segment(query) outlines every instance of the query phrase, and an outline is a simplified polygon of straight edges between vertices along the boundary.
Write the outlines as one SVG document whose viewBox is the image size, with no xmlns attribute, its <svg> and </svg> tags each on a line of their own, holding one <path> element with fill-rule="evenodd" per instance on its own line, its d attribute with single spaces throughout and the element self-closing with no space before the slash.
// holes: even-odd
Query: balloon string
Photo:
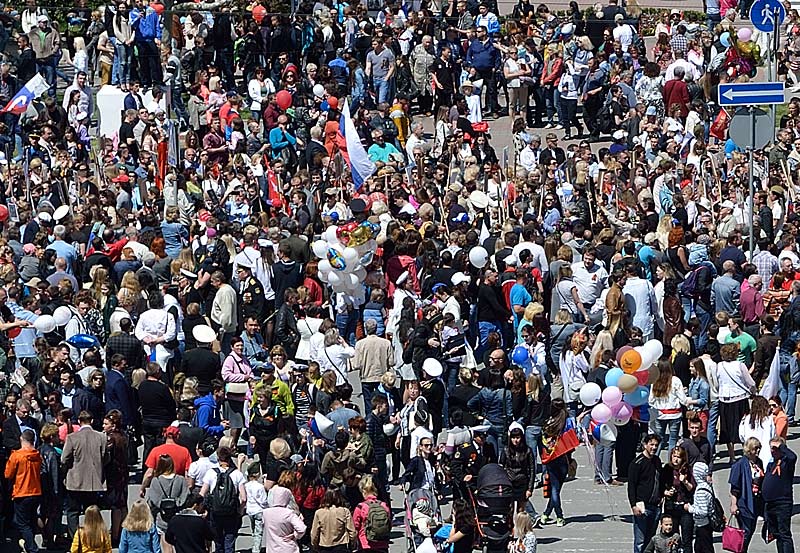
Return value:
<svg viewBox="0 0 800 553">
<path fill-rule="evenodd" d="M 588 439 L 588 432 L 583 432 L 583 438 L 589 460 L 596 473 L 599 473 L 599 477 L 603 485 L 609 505 L 611 514 L 610 517 L 612 521 L 618 521 L 617 513 L 617 507 L 612 495 L 611 496 L 609 482 L 603 477 L 602 472 L 598 470 L 593 446 L 590 443 Z"/>
</svg>

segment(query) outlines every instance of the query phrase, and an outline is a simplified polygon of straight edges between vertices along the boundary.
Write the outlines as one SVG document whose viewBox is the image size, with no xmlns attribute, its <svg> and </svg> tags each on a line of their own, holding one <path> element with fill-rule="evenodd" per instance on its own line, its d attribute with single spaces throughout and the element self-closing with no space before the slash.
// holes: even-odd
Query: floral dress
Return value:
<svg viewBox="0 0 800 553">
<path fill-rule="evenodd" d="M 663 117 L 664 113 L 664 107 L 662 89 L 663 91 L 663 76 L 651 77 L 643 75 L 636 84 L 635 89 L 636 96 L 648 107 L 655 106 L 659 118 Z"/>
</svg>

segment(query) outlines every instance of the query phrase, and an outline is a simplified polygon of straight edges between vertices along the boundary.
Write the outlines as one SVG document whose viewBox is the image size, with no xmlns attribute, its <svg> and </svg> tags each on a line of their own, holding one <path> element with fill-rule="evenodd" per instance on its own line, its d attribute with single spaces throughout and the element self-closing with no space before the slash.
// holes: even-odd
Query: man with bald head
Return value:
<svg viewBox="0 0 800 553">
<path fill-rule="evenodd" d="M 711 290 L 712 294 L 711 300 L 716 312 L 725 311 L 733 317 L 739 314 L 740 295 L 741 285 L 735 278 L 735 273 L 736 267 L 735 262 L 731 260 L 727 260 L 722 265 L 723 274 L 717 277 L 712 284 Z"/>
</svg>

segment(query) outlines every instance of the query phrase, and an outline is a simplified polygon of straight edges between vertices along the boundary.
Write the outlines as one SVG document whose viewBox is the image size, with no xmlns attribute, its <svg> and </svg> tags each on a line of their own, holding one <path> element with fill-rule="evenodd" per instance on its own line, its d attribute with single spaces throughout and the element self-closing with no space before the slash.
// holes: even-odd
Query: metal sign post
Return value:
<svg viewBox="0 0 800 553">
<path fill-rule="evenodd" d="M 749 259 L 752 263 L 754 252 L 754 162 L 754 152 L 756 141 L 756 131 L 755 110 L 755 106 L 750 106 L 749 111 L 751 135 L 751 146 L 749 149 L 749 176 L 748 180 L 750 221 L 749 228 L 749 245 L 750 255 Z"/>
</svg>

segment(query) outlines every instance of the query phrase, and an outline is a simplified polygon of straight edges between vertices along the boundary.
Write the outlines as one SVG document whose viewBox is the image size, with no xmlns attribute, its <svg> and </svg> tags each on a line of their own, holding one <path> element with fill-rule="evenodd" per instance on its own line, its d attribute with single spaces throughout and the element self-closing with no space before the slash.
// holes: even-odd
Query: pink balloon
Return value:
<svg viewBox="0 0 800 553">
<path fill-rule="evenodd" d="M 607 423 L 612 417 L 612 413 L 610 408 L 606 405 L 601 403 L 597 405 L 592 409 L 591 416 L 593 420 L 600 424 Z"/>
<path fill-rule="evenodd" d="M 745 42 L 749 41 L 752 36 L 752 29 L 744 27 L 737 30 L 737 36 L 740 41 Z"/>
<path fill-rule="evenodd" d="M 614 417 L 619 418 L 630 418 L 633 413 L 633 408 L 628 403 L 623 401 L 618 404 Z"/>
<path fill-rule="evenodd" d="M 610 408 L 612 408 L 620 403 L 622 399 L 622 393 L 620 389 L 616 386 L 608 386 L 602 393 L 602 402 Z"/>
</svg>

